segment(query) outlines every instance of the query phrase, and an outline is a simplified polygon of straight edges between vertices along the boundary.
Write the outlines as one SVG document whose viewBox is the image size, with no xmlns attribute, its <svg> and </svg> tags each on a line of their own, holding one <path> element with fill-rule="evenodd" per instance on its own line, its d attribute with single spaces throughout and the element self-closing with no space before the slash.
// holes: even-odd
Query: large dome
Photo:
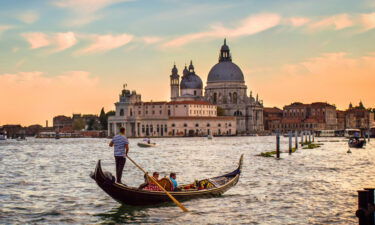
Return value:
<svg viewBox="0 0 375 225">
<path fill-rule="evenodd" d="M 187 75 L 183 77 L 182 78 L 180 85 L 180 88 L 183 89 L 201 89 L 203 88 L 203 84 L 201 79 L 200 78 L 200 77 L 195 74 L 190 73 L 190 74 Z"/>
<path fill-rule="evenodd" d="M 207 82 L 207 83 L 220 82 L 239 82 L 244 83 L 244 78 L 243 74 L 241 70 L 237 65 L 232 62 L 232 59 L 228 45 L 226 43 L 226 39 L 224 39 L 224 43 L 221 48 L 220 51 L 219 62 L 211 68 L 211 69 L 208 75 Z"/>
<path fill-rule="evenodd" d="M 216 82 L 244 82 L 244 76 L 241 70 L 237 65 L 230 61 L 222 61 L 213 66 L 210 71 L 208 75 L 207 83 Z"/>
</svg>

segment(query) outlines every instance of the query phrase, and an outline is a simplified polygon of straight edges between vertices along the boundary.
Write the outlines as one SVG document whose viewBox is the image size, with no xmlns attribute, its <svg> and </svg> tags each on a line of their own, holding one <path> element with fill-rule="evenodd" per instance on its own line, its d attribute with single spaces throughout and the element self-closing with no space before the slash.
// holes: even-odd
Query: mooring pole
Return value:
<svg viewBox="0 0 375 225">
<path fill-rule="evenodd" d="M 363 189 L 368 191 L 367 198 L 368 196 L 368 208 L 372 208 L 368 211 L 371 211 L 367 218 L 369 223 L 367 224 L 371 225 L 375 225 L 375 211 L 374 213 L 375 204 L 374 193 L 375 189 L 373 188 L 365 188 Z"/>
<path fill-rule="evenodd" d="M 309 131 L 309 143 L 311 143 L 311 131 Z"/>
<path fill-rule="evenodd" d="M 278 160 L 280 157 L 280 136 L 279 131 L 276 135 L 276 154 Z"/>
<path fill-rule="evenodd" d="M 289 131 L 289 154 L 292 154 L 292 133 L 293 132 Z"/>
<path fill-rule="evenodd" d="M 298 131 L 295 131 L 295 147 L 297 151 L 298 148 Z"/>
<path fill-rule="evenodd" d="M 315 132 L 313 130 L 312 135 L 312 141 L 315 142 Z"/>
<path fill-rule="evenodd" d="M 302 131 L 301 136 L 301 146 L 305 145 L 304 144 L 305 131 Z"/>
<path fill-rule="evenodd" d="M 368 191 L 366 190 L 359 190 L 358 193 L 358 210 L 356 211 L 356 215 L 359 219 L 359 225 L 368 225 L 367 222 L 366 213 L 367 215 L 368 201 Z"/>
<path fill-rule="evenodd" d="M 370 132 L 371 130 L 369 128 L 368 133 L 368 142 L 370 142 Z"/>
</svg>

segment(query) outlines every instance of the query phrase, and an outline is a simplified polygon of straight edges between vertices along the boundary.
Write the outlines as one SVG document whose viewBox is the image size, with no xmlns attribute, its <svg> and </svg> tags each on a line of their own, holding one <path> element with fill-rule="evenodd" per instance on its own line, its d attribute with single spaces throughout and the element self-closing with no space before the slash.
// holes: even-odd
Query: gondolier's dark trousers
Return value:
<svg viewBox="0 0 375 225">
<path fill-rule="evenodd" d="M 126 158 L 122 156 L 115 156 L 116 170 L 116 182 L 121 183 L 122 172 L 126 161 Z"/>
</svg>

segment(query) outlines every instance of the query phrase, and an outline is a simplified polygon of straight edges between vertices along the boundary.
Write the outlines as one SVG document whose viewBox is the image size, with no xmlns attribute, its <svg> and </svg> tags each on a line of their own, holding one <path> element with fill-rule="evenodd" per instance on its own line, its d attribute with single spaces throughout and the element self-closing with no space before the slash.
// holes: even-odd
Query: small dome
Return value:
<svg viewBox="0 0 375 225">
<path fill-rule="evenodd" d="M 203 83 L 200 77 L 194 73 L 190 73 L 184 76 L 183 77 L 180 84 L 180 88 L 183 89 L 202 89 L 203 87 Z"/>
<path fill-rule="evenodd" d="M 218 63 L 212 67 L 208 75 L 207 82 L 207 83 L 218 82 L 244 82 L 244 76 L 241 70 L 237 65 L 230 61 L 224 61 Z"/>
<path fill-rule="evenodd" d="M 177 69 L 176 65 L 174 65 L 171 71 L 173 75 L 174 74 L 177 74 L 178 73 L 178 69 Z"/>
</svg>

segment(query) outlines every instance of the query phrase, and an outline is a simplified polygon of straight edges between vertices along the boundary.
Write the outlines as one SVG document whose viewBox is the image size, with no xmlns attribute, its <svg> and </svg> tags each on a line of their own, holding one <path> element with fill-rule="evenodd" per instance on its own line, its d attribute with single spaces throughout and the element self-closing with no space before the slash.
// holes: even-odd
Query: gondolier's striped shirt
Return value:
<svg viewBox="0 0 375 225">
<path fill-rule="evenodd" d="M 114 145 L 114 156 L 125 156 L 125 145 L 130 143 L 128 141 L 128 140 L 125 136 L 121 135 L 115 135 L 112 140 Z"/>
</svg>

